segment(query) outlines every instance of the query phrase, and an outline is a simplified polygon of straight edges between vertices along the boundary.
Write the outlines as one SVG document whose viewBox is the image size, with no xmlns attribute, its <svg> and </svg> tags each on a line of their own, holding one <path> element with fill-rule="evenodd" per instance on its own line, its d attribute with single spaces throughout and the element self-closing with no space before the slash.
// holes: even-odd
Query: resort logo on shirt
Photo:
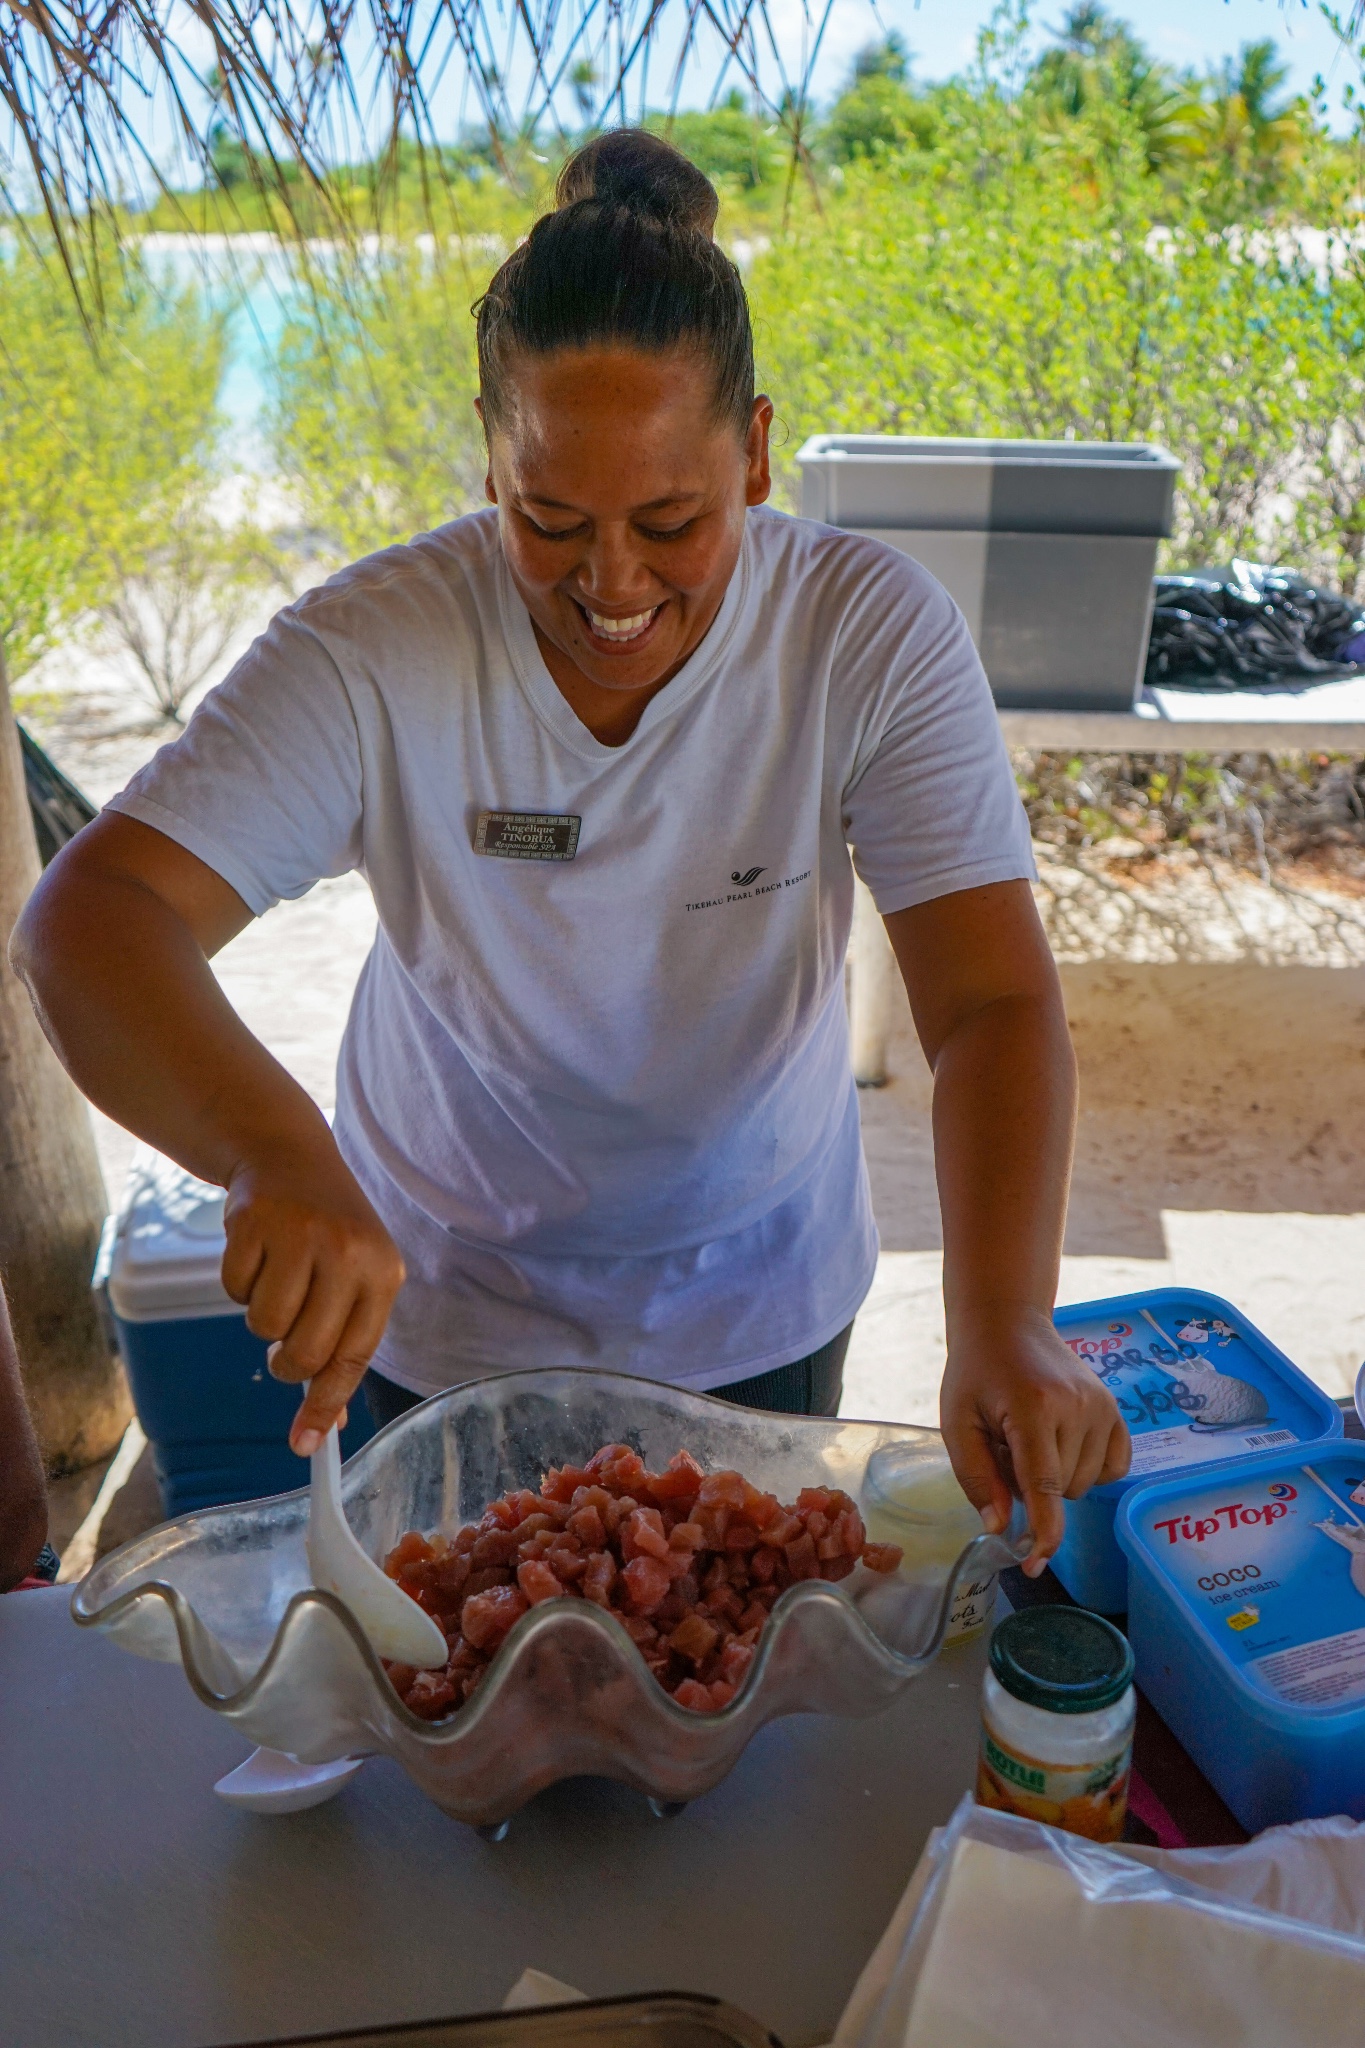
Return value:
<svg viewBox="0 0 1365 2048">
<path fill-rule="evenodd" d="M 812 872 L 810 868 L 793 875 L 782 877 L 758 887 L 753 886 L 759 876 L 770 871 L 764 867 L 756 866 L 744 872 L 735 870 L 730 877 L 735 887 L 723 895 L 686 902 L 687 912 L 695 912 L 770 896 L 809 881 Z"/>
</svg>

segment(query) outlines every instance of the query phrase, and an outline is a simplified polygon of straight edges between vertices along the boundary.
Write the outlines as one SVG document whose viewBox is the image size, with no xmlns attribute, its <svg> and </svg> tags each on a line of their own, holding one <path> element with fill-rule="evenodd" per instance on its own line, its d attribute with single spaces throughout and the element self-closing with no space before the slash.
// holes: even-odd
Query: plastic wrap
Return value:
<svg viewBox="0 0 1365 2048">
<path fill-rule="evenodd" d="M 1165 1852 L 1159 1866 L 1029 1821 L 980 1808 L 964 1797 L 948 1826 L 931 1841 L 841 2020 L 833 2048 L 1057 2048 L 1058 2043 L 1104 2042 L 1106 2048 L 1286 2048 L 1298 2042 L 1321 2048 L 1360 2041 L 1365 2010 L 1365 1942 L 1188 1880 L 1171 1867 L 1182 1852 Z M 1296 1897 L 1292 1868 L 1304 1854 L 1286 1829 L 1277 1848 L 1263 1849 L 1257 1891 L 1266 1895 L 1265 1857 L 1279 1858 L 1281 1899 Z M 1218 1876 L 1209 1852 L 1199 1852 L 1201 1876 Z"/>
</svg>

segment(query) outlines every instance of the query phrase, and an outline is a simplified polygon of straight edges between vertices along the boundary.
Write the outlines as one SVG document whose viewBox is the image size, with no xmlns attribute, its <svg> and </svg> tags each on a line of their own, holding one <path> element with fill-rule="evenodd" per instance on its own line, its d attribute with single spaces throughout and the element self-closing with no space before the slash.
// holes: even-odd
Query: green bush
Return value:
<svg viewBox="0 0 1365 2048">
<path fill-rule="evenodd" d="M 881 73 L 856 80 L 834 103 L 820 133 L 822 152 L 837 164 L 917 148 L 932 148 L 939 125 L 932 101 L 917 97 L 898 79 Z"/>
<path fill-rule="evenodd" d="M 499 260 L 498 249 L 470 249 L 468 259 L 424 245 L 396 243 L 368 256 L 336 254 L 326 266 L 311 265 L 302 272 L 296 313 L 287 325 L 276 367 L 272 417 L 276 458 L 309 520 L 341 554 L 351 558 L 423 530 L 482 502 L 485 464 L 481 430 L 473 408 L 478 384 L 472 303 Z"/>
<path fill-rule="evenodd" d="M 1165 441 L 1183 461 L 1173 559 L 1192 563 L 1286 544 L 1301 514 L 1285 492 L 1304 469 L 1303 423 L 1345 402 L 1323 386 L 1342 377 L 1339 352 L 1330 347 L 1323 292 L 1293 246 L 1219 231 L 1194 212 L 1174 224 L 1135 148 L 1097 171 L 1064 152 L 1016 148 L 967 175 L 951 160 L 854 163 L 820 215 L 808 208 L 756 259 L 750 281 L 765 381 L 788 432 L 778 455 L 782 489 L 795 502 L 794 452 L 809 432 L 820 431 Z"/>
<path fill-rule="evenodd" d="M 673 116 L 655 115 L 648 118 L 647 126 L 666 137 L 713 180 L 741 191 L 779 182 L 786 173 L 790 154 L 787 142 L 779 126 L 756 115 L 736 88 L 720 106 L 708 112 L 683 112 Z"/>
<path fill-rule="evenodd" d="M 0 253 L 0 649 L 11 677 L 20 676 L 62 632 L 117 591 L 182 520 L 188 498 L 201 499 L 210 487 L 219 420 L 215 399 L 224 361 L 223 322 L 196 293 L 159 290 L 130 251 L 106 265 L 103 319 L 92 336 L 84 329 L 54 257 L 19 241 Z"/>
</svg>

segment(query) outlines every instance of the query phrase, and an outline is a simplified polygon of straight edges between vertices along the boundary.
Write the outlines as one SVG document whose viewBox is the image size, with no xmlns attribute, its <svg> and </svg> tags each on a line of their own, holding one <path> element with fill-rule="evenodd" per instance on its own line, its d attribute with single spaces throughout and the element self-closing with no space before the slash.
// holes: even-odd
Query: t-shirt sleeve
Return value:
<svg viewBox="0 0 1365 2048">
<path fill-rule="evenodd" d="M 158 752 L 107 807 L 153 826 L 211 866 L 259 916 L 278 900 L 300 897 L 320 879 L 341 874 L 362 865 L 361 756 L 354 709 L 336 662 L 305 617 L 291 607 L 282 612 L 193 715 L 184 734 Z"/>
<path fill-rule="evenodd" d="M 1011 768 L 985 674 L 961 613 L 946 592 L 916 565 L 905 565 L 884 581 L 875 627 L 852 637 L 851 659 L 881 672 L 844 797 L 845 831 L 857 869 L 883 916 L 963 889 L 1035 876 L 1028 823 Z"/>
</svg>

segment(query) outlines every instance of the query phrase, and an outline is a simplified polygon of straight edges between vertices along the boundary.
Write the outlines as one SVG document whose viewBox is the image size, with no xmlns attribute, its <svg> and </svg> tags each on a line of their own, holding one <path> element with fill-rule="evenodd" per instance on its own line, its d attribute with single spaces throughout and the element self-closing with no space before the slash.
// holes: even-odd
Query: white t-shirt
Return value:
<svg viewBox="0 0 1365 2048">
<path fill-rule="evenodd" d="M 597 742 L 554 686 L 506 567 L 491 509 L 361 561 L 283 611 L 189 723 L 112 803 L 202 857 L 258 914 L 327 876 L 362 869 L 378 906 L 378 934 L 358 984 L 340 1055 L 335 1129 L 340 1148 L 402 1251 L 409 1273 L 374 1364 L 421 1393 L 491 1370 L 566 1363 L 624 1369 L 704 1390 L 805 1356 L 848 1325 L 869 1287 L 877 1250 L 848 1051 L 843 975 L 856 863 L 883 914 L 972 886 L 1032 875 L 1029 836 L 982 670 L 959 611 L 925 570 L 889 546 L 765 510 L 751 511 L 738 567 L 708 636 L 619 748 Z M 506 858 L 475 850 L 481 812 L 582 820 L 572 859 Z"/>
</svg>

